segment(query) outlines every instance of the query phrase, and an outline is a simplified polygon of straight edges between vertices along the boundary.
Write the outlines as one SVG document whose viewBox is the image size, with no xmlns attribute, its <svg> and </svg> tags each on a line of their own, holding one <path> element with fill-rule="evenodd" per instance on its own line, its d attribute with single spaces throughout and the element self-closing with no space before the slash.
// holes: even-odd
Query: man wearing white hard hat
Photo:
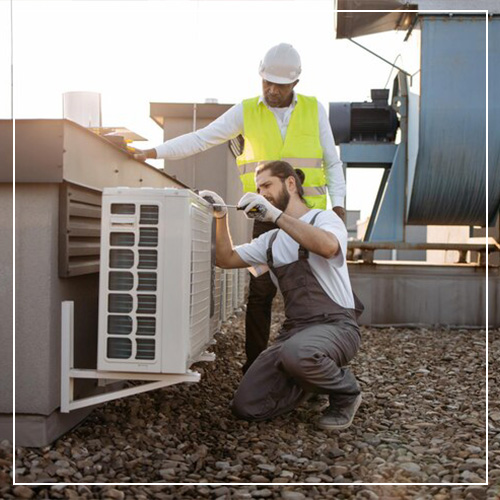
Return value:
<svg viewBox="0 0 500 500">
<path fill-rule="evenodd" d="M 138 152 L 134 158 L 141 160 L 156 158 L 171 159 L 181 159 L 201 152 L 241 135 L 244 137 L 244 148 L 237 161 L 244 192 L 256 192 L 254 176 L 258 164 L 276 160 L 284 160 L 303 172 L 305 200 L 310 208 L 326 209 L 328 192 L 334 212 L 344 221 L 345 183 L 341 161 L 338 156 L 325 108 L 315 98 L 297 94 L 294 90 L 301 73 L 301 62 L 299 54 L 291 44 L 281 43 L 268 50 L 260 64 L 259 73 L 262 78 L 262 95 L 244 100 L 230 109 L 203 129 L 169 140 L 155 148 Z M 246 350 L 247 360 L 243 369 L 244 373 L 261 352 L 267 348 L 270 330 L 272 301 L 277 291 L 269 276 L 269 272 L 257 277 L 251 276 L 246 317 Z M 273 223 L 255 221 L 253 232 L 254 238 L 276 227 Z"/>
</svg>

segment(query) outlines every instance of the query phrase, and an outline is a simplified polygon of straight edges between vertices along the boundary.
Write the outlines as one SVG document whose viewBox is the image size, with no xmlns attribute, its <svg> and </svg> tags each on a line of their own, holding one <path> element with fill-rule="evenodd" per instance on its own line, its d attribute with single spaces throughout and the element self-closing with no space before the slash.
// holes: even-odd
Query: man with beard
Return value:
<svg viewBox="0 0 500 500">
<path fill-rule="evenodd" d="M 204 191 L 199 194 L 217 205 L 213 215 L 217 218 L 216 263 L 223 268 L 236 268 L 265 265 L 269 267 L 271 277 L 282 293 L 285 305 L 285 319 L 275 343 L 260 354 L 244 375 L 232 402 L 232 412 L 240 418 L 257 421 L 269 419 L 290 411 L 312 393 L 328 394 L 330 404 L 319 420 L 318 427 L 328 430 L 340 430 L 349 427 L 361 402 L 360 388 L 354 376 L 346 366 L 356 353 L 360 343 L 360 334 L 356 318 L 362 307 L 352 291 L 346 263 L 347 231 L 341 220 L 334 212 L 308 208 L 303 196 L 304 192 L 298 176 L 289 163 L 275 160 L 257 168 L 255 179 L 258 193 L 246 193 L 238 203 L 248 216 L 276 224 L 277 229 L 264 233 L 250 243 L 233 247 L 226 219 L 227 209 L 222 199 L 214 192 Z"/>
<path fill-rule="evenodd" d="M 269 49 L 260 63 L 259 74 L 262 79 L 262 94 L 242 101 L 202 129 L 169 140 L 155 148 L 137 152 L 136 159 L 161 158 L 173 160 L 189 157 L 241 135 L 244 139 L 243 151 L 236 159 L 244 192 L 255 192 L 254 174 L 256 166 L 264 162 L 276 160 L 286 160 L 295 168 L 301 168 L 305 175 L 303 194 L 311 207 L 327 209 L 327 191 L 334 211 L 344 220 L 345 183 L 342 165 L 337 153 L 333 136 L 325 108 L 313 97 L 295 93 L 301 71 L 301 59 L 296 49 L 291 44 L 281 43 Z M 245 347 L 247 359 L 243 369 L 244 373 L 261 352 L 267 347 L 270 330 L 272 302 L 277 290 L 266 272 L 259 276 L 251 276 L 245 317 L 246 339 Z M 253 229 L 253 238 L 277 227 L 270 222 L 256 220 Z"/>
</svg>

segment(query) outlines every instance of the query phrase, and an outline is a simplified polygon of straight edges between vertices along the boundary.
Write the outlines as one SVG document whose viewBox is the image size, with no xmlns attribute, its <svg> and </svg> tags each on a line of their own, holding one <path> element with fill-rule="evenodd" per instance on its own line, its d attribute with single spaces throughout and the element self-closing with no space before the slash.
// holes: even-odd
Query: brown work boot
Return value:
<svg viewBox="0 0 500 500">
<path fill-rule="evenodd" d="M 355 415 L 362 401 L 362 397 L 360 393 L 349 405 L 341 407 L 336 406 L 332 401 L 329 406 L 325 411 L 318 421 L 318 425 L 321 429 L 328 430 L 342 430 L 347 428 L 351 425 Z"/>
</svg>

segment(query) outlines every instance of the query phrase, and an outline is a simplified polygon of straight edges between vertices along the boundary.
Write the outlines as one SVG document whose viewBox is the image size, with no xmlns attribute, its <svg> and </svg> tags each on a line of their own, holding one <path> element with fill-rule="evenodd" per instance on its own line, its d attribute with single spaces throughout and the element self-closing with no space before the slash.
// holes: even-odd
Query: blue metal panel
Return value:
<svg viewBox="0 0 500 500">
<path fill-rule="evenodd" d="M 489 200 L 488 217 L 490 225 L 493 225 L 496 216 L 500 209 L 500 17 L 492 17 L 489 22 L 488 82 L 488 126 L 489 130 L 488 139 L 488 166 L 489 176 L 488 180 L 489 190 Z"/>
<path fill-rule="evenodd" d="M 349 143 L 345 143 L 340 145 L 341 158 L 344 163 L 392 164 L 397 146 L 397 145 L 390 143 L 360 143 L 353 142 Z"/>
<path fill-rule="evenodd" d="M 443 17 L 429 15 L 421 18 L 421 90 L 419 144 L 417 163 L 411 196 L 408 224 L 484 225 L 486 220 L 486 149 L 485 145 L 486 97 L 486 22 L 484 17 Z M 490 24 L 491 32 L 499 26 L 497 22 Z M 490 71 L 495 64 L 490 64 Z"/>
<path fill-rule="evenodd" d="M 378 212 L 377 212 L 369 240 L 373 242 L 382 241 L 403 241 L 404 237 L 405 186 L 405 144 L 398 144 L 384 194 Z"/>
</svg>

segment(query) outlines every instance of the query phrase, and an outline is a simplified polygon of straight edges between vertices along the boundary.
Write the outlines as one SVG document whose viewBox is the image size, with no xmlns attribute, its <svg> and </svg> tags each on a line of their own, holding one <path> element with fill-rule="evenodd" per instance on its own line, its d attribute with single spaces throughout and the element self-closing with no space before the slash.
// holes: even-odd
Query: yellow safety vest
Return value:
<svg viewBox="0 0 500 500">
<path fill-rule="evenodd" d="M 284 142 L 275 117 L 263 102 L 259 102 L 259 97 L 243 100 L 244 129 L 244 148 L 242 154 L 236 157 L 244 192 L 256 192 L 254 176 L 257 166 L 270 161 L 281 160 L 289 162 L 294 168 L 299 168 L 305 173 L 304 190 L 304 196 L 310 208 L 326 209 L 326 181 L 323 162 L 323 152 L 320 141 L 317 98 L 297 94 L 297 102 L 292 112 Z"/>
</svg>

